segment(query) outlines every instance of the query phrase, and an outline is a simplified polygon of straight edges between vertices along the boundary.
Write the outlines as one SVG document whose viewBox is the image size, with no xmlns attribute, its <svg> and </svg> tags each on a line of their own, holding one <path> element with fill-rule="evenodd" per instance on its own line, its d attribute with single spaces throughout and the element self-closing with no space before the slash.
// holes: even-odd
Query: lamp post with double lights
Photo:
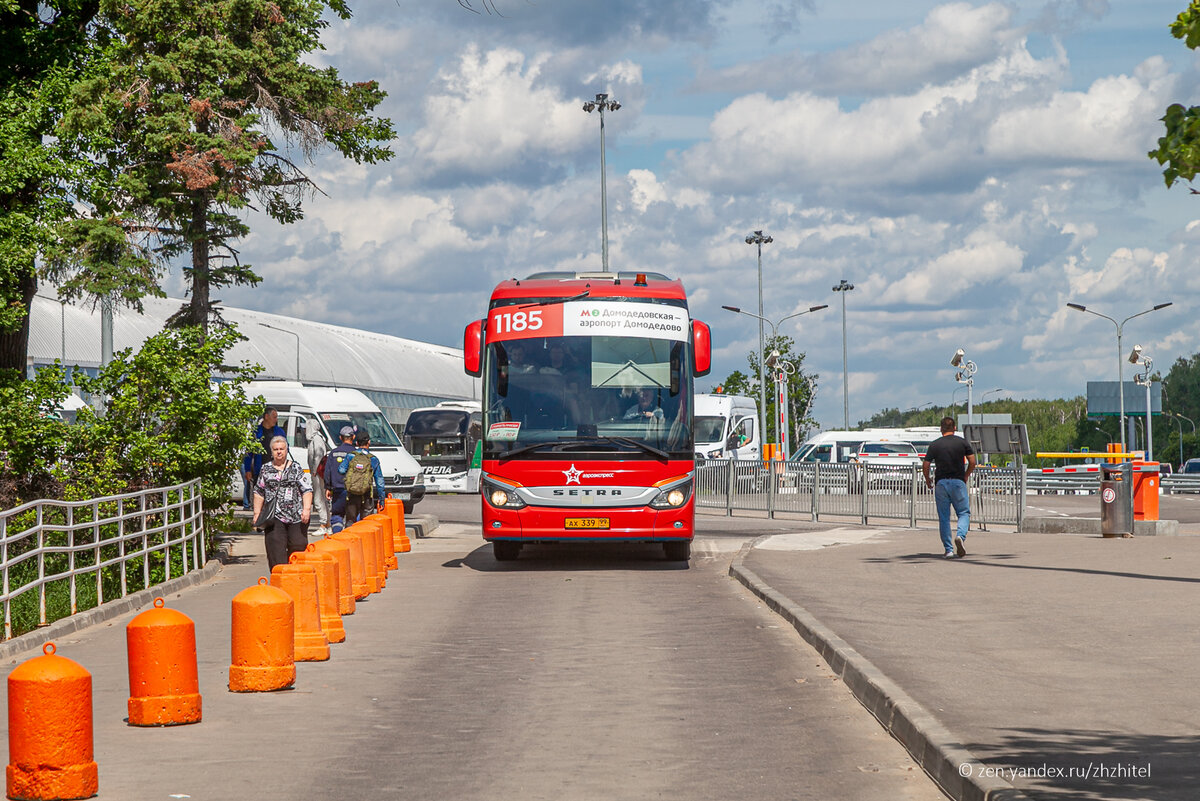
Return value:
<svg viewBox="0 0 1200 801">
<path fill-rule="evenodd" d="M 843 351 L 843 389 L 844 411 L 844 430 L 849 430 L 848 373 L 847 340 L 846 313 L 846 293 L 855 289 L 854 285 L 843 278 L 837 286 L 832 287 L 832 291 L 841 293 L 842 301 L 842 329 Z"/>
<path fill-rule="evenodd" d="M 297 333 L 286 329 L 277 327 L 269 324 L 260 322 L 259 325 L 273 330 L 289 334 L 296 338 L 296 380 L 300 382 L 300 338 Z"/>
<path fill-rule="evenodd" d="M 787 320 L 829 307 L 825 304 L 810 307 L 804 310 L 784 317 L 777 321 L 771 321 L 761 315 L 746 311 L 738 307 L 726 305 L 722 306 L 723 309 L 736 313 L 754 317 L 760 321 L 760 331 L 763 324 L 769 324 L 772 329 L 772 340 L 775 341 L 777 337 L 778 326 Z M 766 416 L 764 371 L 767 356 L 763 352 L 760 338 L 759 364 L 760 384 L 760 414 L 764 420 Z"/>
<path fill-rule="evenodd" d="M 1083 305 L 1069 302 L 1066 307 L 1107 319 L 1113 323 L 1117 332 L 1117 353 L 1118 375 L 1119 405 L 1119 424 L 1122 452 L 1126 452 L 1127 442 L 1125 427 L 1125 417 L 1123 379 L 1123 369 L 1124 357 L 1121 344 L 1124 324 L 1137 317 L 1171 306 L 1172 302 L 1158 304 L 1149 309 L 1137 313 L 1126 318 L 1119 323 L 1113 318 L 1090 309 Z"/>
<path fill-rule="evenodd" d="M 964 349 L 958 348 L 949 363 L 960 370 L 955 377 L 956 382 L 967 385 L 967 423 L 971 424 L 973 420 L 972 392 L 974 380 L 974 376 L 977 371 L 977 365 L 972 361 L 965 358 Z"/>
<path fill-rule="evenodd" d="M 1146 386 L 1146 430 L 1145 434 L 1146 450 L 1145 460 L 1150 461 L 1154 460 L 1152 446 L 1153 439 L 1152 432 L 1151 392 L 1152 386 L 1151 370 L 1153 362 L 1149 356 L 1143 355 L 1143 348 L 1139 345 L 1135 345 L 1129 357 L 1129 363 L 1136 365 L 1142 365 L 1144 372 L 1134 375 L 1134 385 Z"/>
<path fill-rule="evenodd" d="M 600 122 L 601 168 L 602 222 L 602 272 L 609 272 L 607 221 L 606 179 L 605 128 L 605 111 L 616 111 L 621 107 L 619 102 L 610 99 L 608 93 L 597 93 L 595 100 L 585 102 L 582 109 L 586 112 L 598 111 Z"/>
<path fill-rule="evenodd" d="M 758 315 L 751 315 L 759 319 L 758 343 L 759 357 L 759 375 L 760 395 L 759 402 L 761 413 L 765 415 L 765 370 L 764 363 L 765 353 L 764 332 L 763 323 L 764 319 L 762 263 L 762 245 L 773 243 L 773 238 L 768 235 L 764 235 L 762 230 L 755 230 L 752 235 L 745 236 L 745 243 L 757 246 L 758 309 Z"/>
</svg>

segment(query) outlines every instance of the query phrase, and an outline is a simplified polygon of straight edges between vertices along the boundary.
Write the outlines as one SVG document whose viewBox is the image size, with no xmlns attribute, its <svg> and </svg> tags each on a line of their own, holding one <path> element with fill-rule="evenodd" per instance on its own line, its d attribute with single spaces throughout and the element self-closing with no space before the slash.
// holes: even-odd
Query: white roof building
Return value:
<svg viewBox="0 0 1200 801">
<path fill-rule="evenodd" d="M 251 310 L 222 306 L 222 315 L 248 339 L 235 345 L 226 357 L 231 363 L 246 361 L 263 366 L 258 379 L 298 379 L 307 385 L 350 387 L 363 391 L 382 409 L 393 424 L 402 424 L 410 410 L 448 400 L 479 399 L 479 382 L 464 373 L 461 350 L 398 337 Z M 38 293 L 32 302 L 28 365 L 33 370 L 60 360 L 94 375 L 101 363 L 100 311 L 87 305 L 63 304 L 48 295 Z M 177 312 L 185 300 L 144 298 L 144 315 L 123 307 L 114 307 L 113 350 L 138 349 L 145 339 L 162 330 L 168 317 Z"/>
</svg>

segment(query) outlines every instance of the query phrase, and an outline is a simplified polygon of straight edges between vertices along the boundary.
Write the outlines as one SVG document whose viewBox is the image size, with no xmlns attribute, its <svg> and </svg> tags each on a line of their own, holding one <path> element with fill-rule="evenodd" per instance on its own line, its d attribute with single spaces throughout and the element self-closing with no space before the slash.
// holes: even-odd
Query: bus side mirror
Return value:
<svg viewBox="0 0 1200 801">
<path fill-rule="evenodd" d="M 464 331 L 463 355 L 465 372 L 469 375 L 476 377 L 480 377 L 482 373 L 483 329 L 484 320 L 476 320 L 469 324 Z"/>
<path fill-rule="evenodd" d="M 707 375 L 711 369 L 711 336 L 709 326 L 701 321 L 692 320 L 692 336 L 694 367 L 694 375 L 698 377 Z"/>
</svg>

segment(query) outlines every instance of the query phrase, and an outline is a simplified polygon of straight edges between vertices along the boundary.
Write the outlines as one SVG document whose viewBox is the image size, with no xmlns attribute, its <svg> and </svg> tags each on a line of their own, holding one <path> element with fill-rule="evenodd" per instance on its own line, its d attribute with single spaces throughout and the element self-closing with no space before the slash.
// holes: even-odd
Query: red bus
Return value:
<svg viewBox="0 0 1200 801">
<path fill-rule="evenodd" d="M 694 532 L 693 378 L 709 372 L 711 351 L 708 325 L 690 318 L 683 284 L 658 273 L 544 273 L 500 283 L 492 293 L 487 319 L 470 323 L 464 334 L 465 372 L 483 379 L 483 441 L 481 482 L 483 533 L 498 560 L 514 560 L 525 543 L 623 541 L 662 543 L 667 560 L 688 560 Z"/>
</svg>

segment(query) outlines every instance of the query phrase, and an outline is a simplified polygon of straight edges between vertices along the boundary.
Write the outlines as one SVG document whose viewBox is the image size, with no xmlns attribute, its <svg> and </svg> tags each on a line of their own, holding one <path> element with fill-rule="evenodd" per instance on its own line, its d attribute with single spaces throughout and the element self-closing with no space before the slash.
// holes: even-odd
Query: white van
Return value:
<svg viewBox="0 0 1200 801">
<path fill-rule="evenodd" d="M 294 381 L 252 381 L 243 386 L 248 397 L 263 396 L 265 405 L 277 409 L 279 413 L 278 425 L 286 431 L 292 457 L 308 471 L 307 446 L 311 436 L 322 436 L 331 451 L 340 441 L 338 435 L 341 428 L 347 425 L 369 432 L 371 440 L 370 452 L 379 459 L 386 492 L 403 501 L 405 512 L 411 513 L 415 504 L 423 498 L 425 490 L 422 468 L 405 449 L 398 436 L 381 411 L 366 395 L 356 389 L 328 387 L 310 387 Z"/>
<path fill-rule="evenodd" d="M 941 436 L 939 427 L 914 427 L 910 428 L 877 428 L 858 431 L 846 431 L 834 430 L 822 432 L 807 440 L 789 457 L 789 461 L 816 462 L 849 462 L 855 459 L 862 445 L 867 442 L 898 441 L 912 444 L 921 457 L 930 443 Z"/>
<path fill-rule="evenodd" d="M 720 394 L 694 395 L 694 446 L 697 459 L 731 458 L 747 460 L 760 458 L 762 441 L 756 401 L 751 397 Z"/>
</svg>

